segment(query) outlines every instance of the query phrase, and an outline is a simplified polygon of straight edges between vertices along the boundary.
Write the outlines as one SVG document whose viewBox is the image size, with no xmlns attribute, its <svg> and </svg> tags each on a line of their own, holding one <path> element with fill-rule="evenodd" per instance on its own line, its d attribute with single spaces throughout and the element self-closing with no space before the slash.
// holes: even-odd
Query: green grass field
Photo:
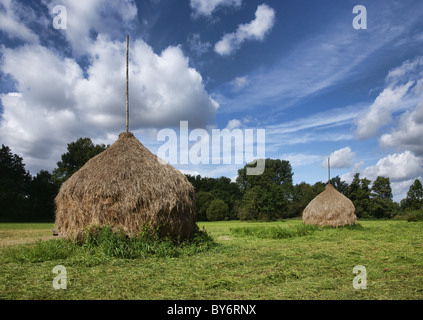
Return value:
<svg viewBox="0 0 423 320">
<path fill-rule="evenodd" d="M 190 254 L 182 253 L 176 257 L 149 255 L 134 259 L 115 258 L 98 252 L 90 252 L 50 237 L 53 224 L 0 224 L 0 299 L 168 299 L 172 300 L 189 299 L 255 300 L 316 299 L 404 299 L 423 300 L 423 222 L 391 221 L 360 221 L 358 227 L 334 229 L 305 228 L 301 220 L 287 220 L 271 223 L 234 221 L 199 223 L 200 228 L 205 228 L 218 245 L 209 250 Z M 52 271 L 57 264 L 65 266 L 67 273 L 67 289 L 54 289 L 52 283 L 56 275 Z M 353 268 L 358 265 L 365 266 L 367 273 L 367 289 L 353 289 L 353 278 L 359 275 L 353 273 Z"/>
</svg>

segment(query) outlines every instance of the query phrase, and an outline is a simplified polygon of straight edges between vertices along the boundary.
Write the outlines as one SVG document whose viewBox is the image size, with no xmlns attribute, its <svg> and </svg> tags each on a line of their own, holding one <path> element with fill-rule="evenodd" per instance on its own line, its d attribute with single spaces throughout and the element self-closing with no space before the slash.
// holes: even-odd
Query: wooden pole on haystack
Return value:
<svg viewBox="0 0 423 320">
<path fill-rule="evenodd" d="M 129 132 L 129 87 L 128 89 L 129 68 L 128 63 L 129 65 L 129 58 L 128 60 L 129 54 L 129 35 L 127 35 L 127 43 L 126 62 L 126 132 Z"/>
<path fill-rule="evenodd" d="M 328 159 L 328 183 L 330 184 L 331 183 L 330 176 L 330 156 Z"/>
</svg>

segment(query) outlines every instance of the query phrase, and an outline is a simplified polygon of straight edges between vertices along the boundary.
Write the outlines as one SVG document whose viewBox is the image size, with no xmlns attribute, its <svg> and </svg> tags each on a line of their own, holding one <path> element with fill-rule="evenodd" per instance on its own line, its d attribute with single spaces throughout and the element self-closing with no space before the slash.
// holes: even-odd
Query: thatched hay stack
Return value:
<svg viewBox="0 0 423 320">
<path fill-rule="evenodd" d="M 132 234 L 139 232 L 141 227 L 151 223 L 152 229 L 160 225 L 160 235 L 183 239 L 189 237 L 196 229 L 196 222 L 194 202 L 194 188 L 182 173 L 166 163 L 160 162 L 159 158 L 142 145 L 129 131 L 119 134 L 119 139 L 110 147 L 103 152 L 89 160 L 81 169 L 74 174 L 62 185 L 56 198 L 56 226 L 61 236 L 73 239 L 77 238 L 85 228 L 91 225 L 110 225 Z"/>
<path fill-rule="evenodd" d="M 326 190 L 321 193 L 310 202 L 303 212 L 303 223 L 321 226 L 341 227 L 339 226 L 351 225 L 355 224 L 357 220 L 355 213 L 355 207 L 351 200 L 336 190 L 331 184 L 327 184 Z"/>
</svg>

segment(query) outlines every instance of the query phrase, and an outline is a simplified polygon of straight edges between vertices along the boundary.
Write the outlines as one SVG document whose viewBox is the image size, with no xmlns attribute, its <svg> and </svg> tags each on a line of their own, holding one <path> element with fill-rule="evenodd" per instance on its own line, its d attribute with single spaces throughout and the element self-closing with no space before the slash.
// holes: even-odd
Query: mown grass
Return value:
<svg viewBox="0 0 423 320">
<path fill-rule="evenodd" d="M 320 229 L 318 227 L 310 225 L 300 224 L 290 228 L 285 228 L 280 226 L 270 227 L 257 226 L 253 227 L 239 227 L 230 229 L 231 233 L 237 236 L 249 236 L 266 239 L 283 239 L 287 238 L 305 236 L 310 234 Z"/>
<path fill-rule="evenodd" d="M 3 247 L 31 242 L 42 239 L 43 240 L 53 239 L 52 230 L 55 224 L 51 223 L 0 223 L 0 247 Z"/>
<path fill-rule="evenodd" d="M 298 232 L 304 228 L 301 220 L 288 220 L 284 222 L 260 223 L 235 221 L 200 223 L 219 245 L 197 250 L 180 247 L 179 254 L 143 254 L 122 257 L 109 253 L 100 246 L 90 248 L 60 240 L 42 241 L 25 245 L 17 245 L 0 248 L 0 297 L 6 299 L 242 299 L 341 299 L 345 300 L 362 299 L 423 299 L 423 222 L 392 221 L 360 221 L 360 227 L 334 229 L 328 228 L 318 228 L 306 234 Z M 55 275 L 51 272 L 55 265 L 64 265 L 67 271 L 67 290 L 55 290 L 51 284 Z M 352 283 L 355 276 L 352 269 L 359 264 L 365 266 L 367 271 L 367 290 L 354 290 Z M 285 234 L 282 230 L 288 230 L 289 236 Z M 46 230 L 51 230 L 51 225 L 46 226 Z M 1 223 L 0 230 L 4 230 Z"/>
<path fill-rule="evenodd" d="M 231 233 L 236 236 L 253 237 L 264 239 L 282 239 L 296 237 L 300 237 L 309 235 L 317 231 L 322 231 L 325 229 L 331 229 L 331 227 L 320 227 L 312 225 L 300 224 L 296 224 L 298 225 L 288 227 L 276 226 L 265 226 L 242 227 L 230 228 Z M 358 223 L 354 225 L 348 225 L 341 228 L 351 230 L 364 230 L 361 224 Z"/>
</svg>

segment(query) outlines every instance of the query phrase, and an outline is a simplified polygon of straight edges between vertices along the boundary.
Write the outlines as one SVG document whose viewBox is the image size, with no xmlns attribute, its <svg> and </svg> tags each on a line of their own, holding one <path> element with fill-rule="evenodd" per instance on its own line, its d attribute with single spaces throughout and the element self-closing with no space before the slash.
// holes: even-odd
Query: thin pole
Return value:
<svg viewBox="0 0 423 320">
<path fill-rule="evenodd" d="M 129 92 L 128 83 L 129 73 L 128 68 L 129 70 L 128 64 L 129 58 L 128 60 L 129 54 L 129 35 L 127 35 L 127 43 L 126 62 L 126 132 L 130 131 L 129 130 Z"/>
<path fill-rule="evenodd" d="M 330 184 L 331 183 L 330 178 L 330 156 L 328 159 L 328 183 Z"/>
</svg>

